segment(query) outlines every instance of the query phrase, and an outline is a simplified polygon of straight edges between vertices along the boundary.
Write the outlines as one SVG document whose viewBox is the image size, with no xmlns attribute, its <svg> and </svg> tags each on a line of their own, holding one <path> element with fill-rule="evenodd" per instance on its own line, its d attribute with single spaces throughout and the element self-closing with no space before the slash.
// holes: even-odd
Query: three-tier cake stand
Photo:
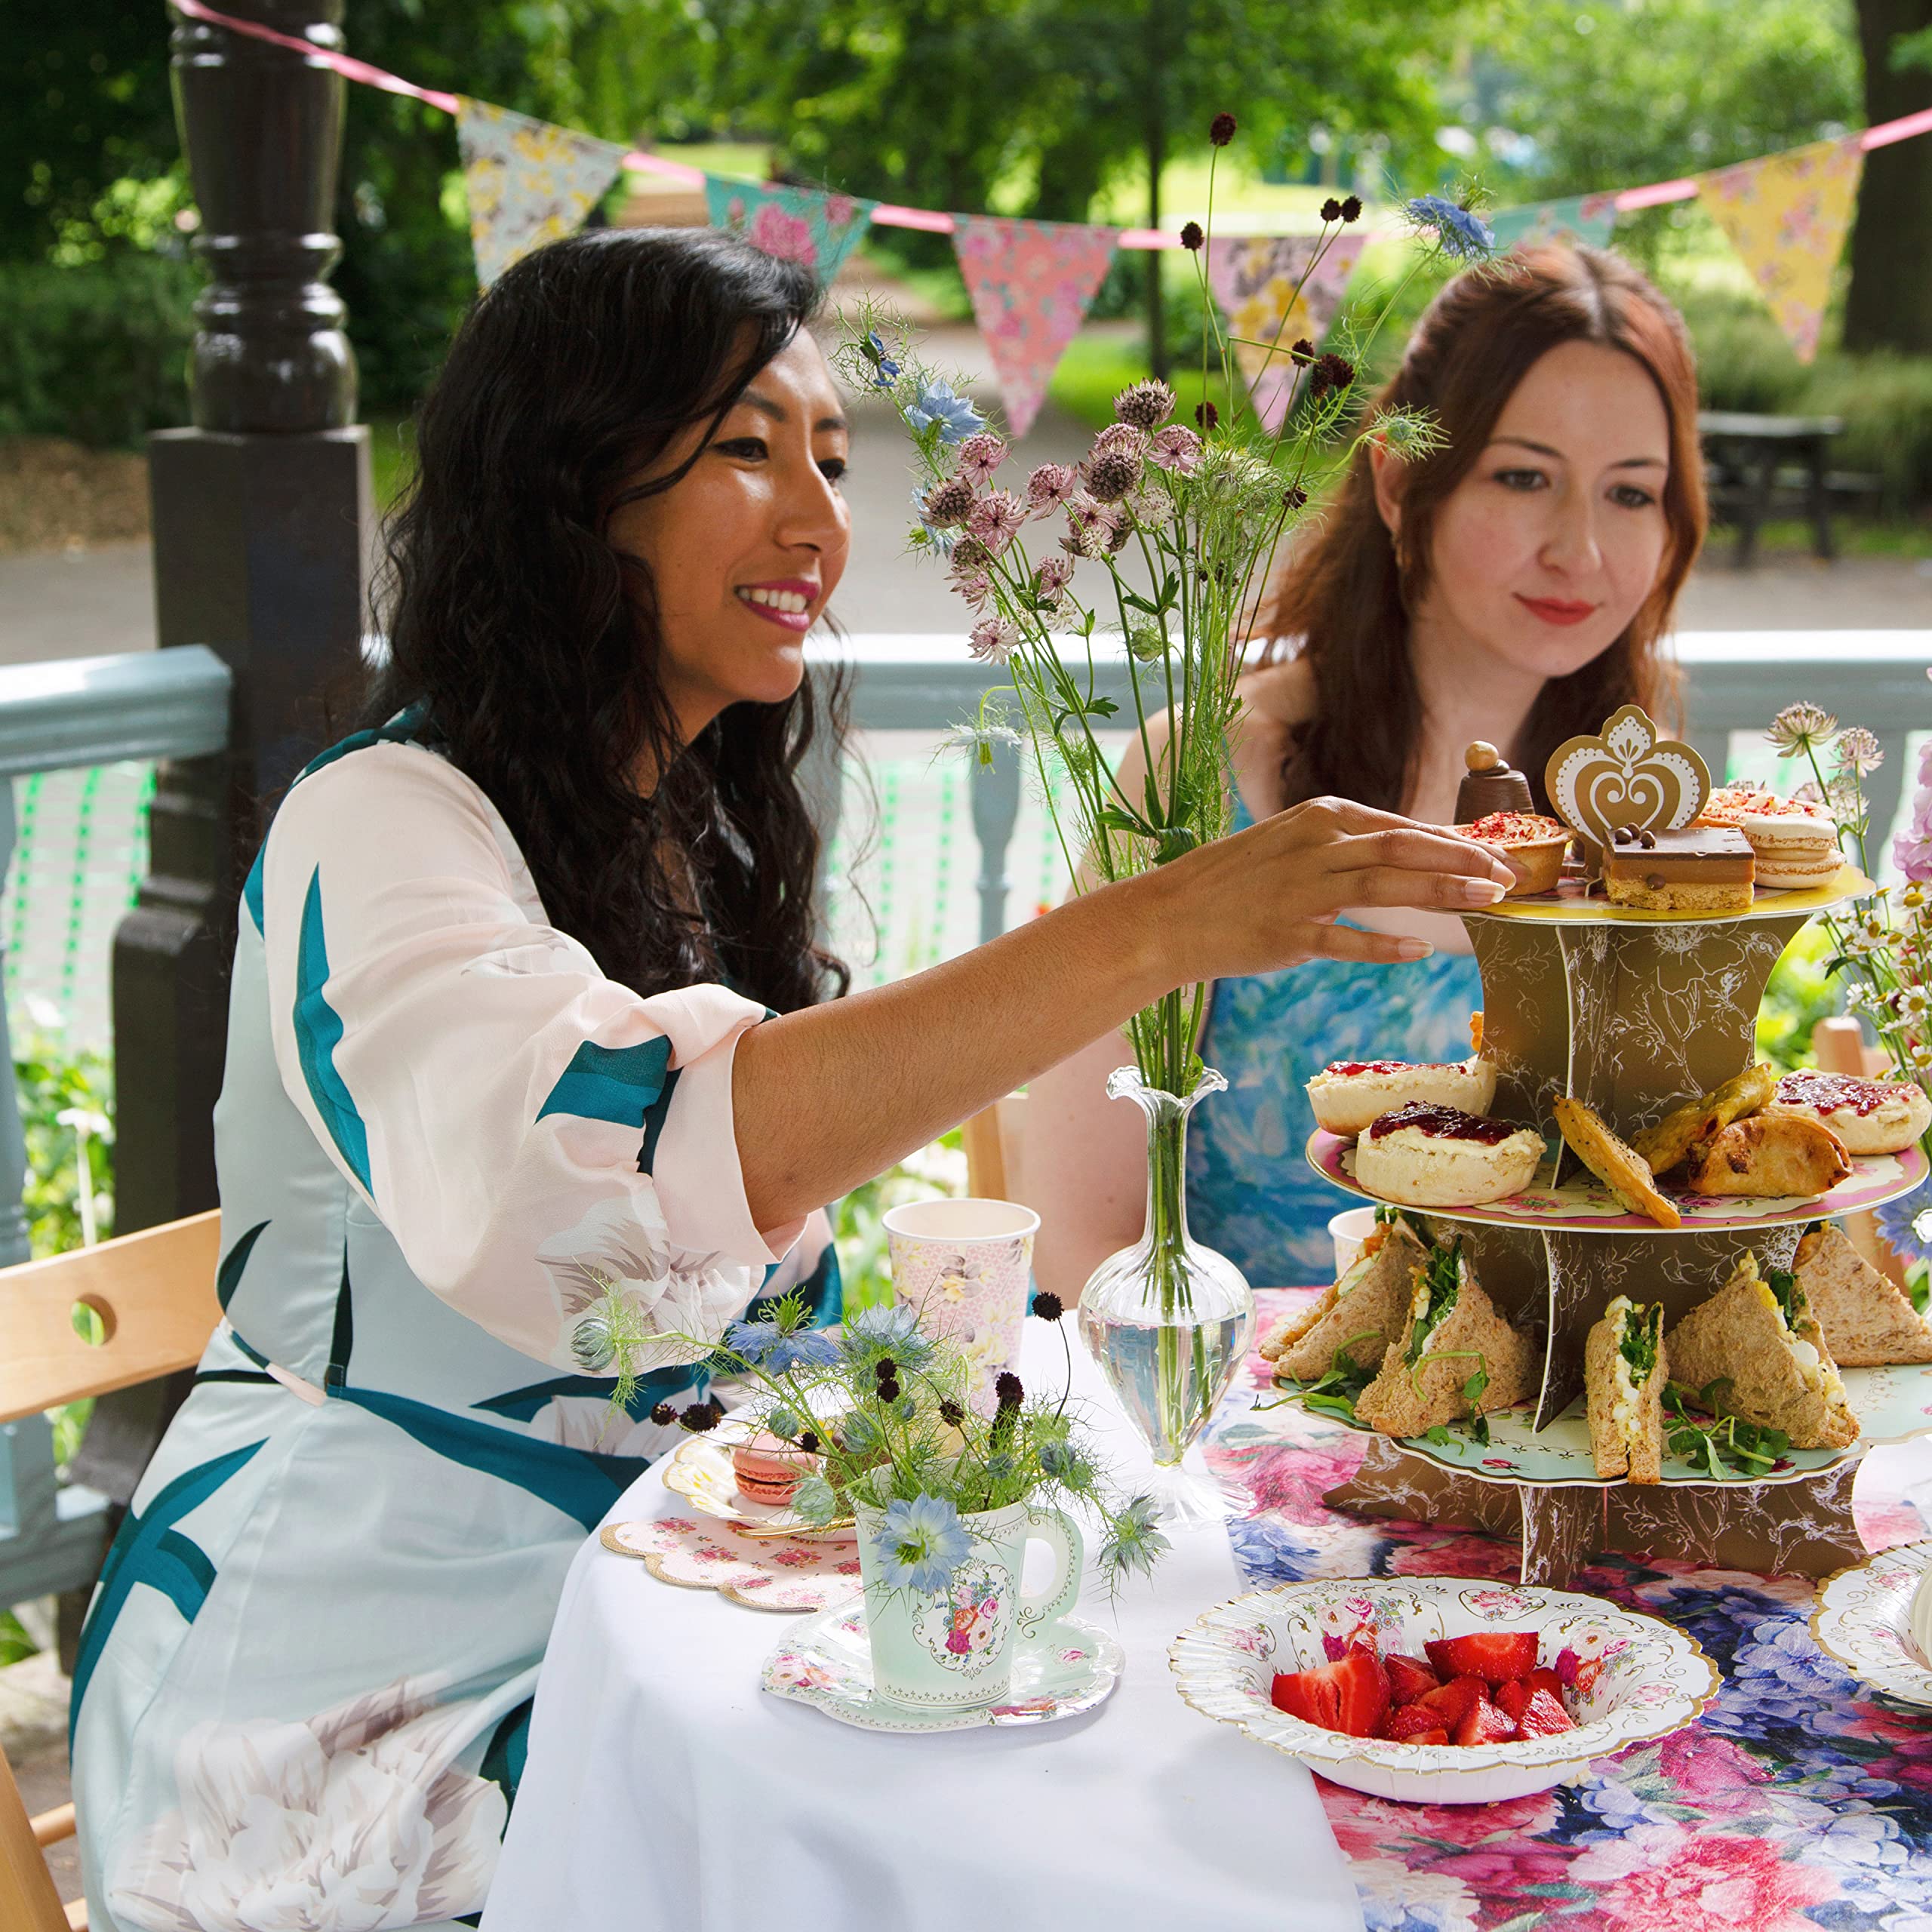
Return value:
<svg viewBox="0 0 1932 1932">
<path fill-rule="evenodd" d="M 1716 1478 L 1667 1453 L 1660 1484 L 1640 1486 L 1595 1476 L 1582 1398 L 1585 1338 L 1614 1295 L 1665 1305 L 1666 1329 L 1723 1284 L 1747 1252 L 1765 1267 L 1788 1267 L 1804 1226 L 1874 1207 L 1916 1187 L 1928 1172 L 1922 1151 L 1853 1160 L 1851 1175 L 1823 1198 L 1764 1200 L 1676 1196 L 1683 1226 L 1672 1231 L 1626 1212 L 1562 1143 L 1552 1103 L 1564 1094 L 1583 1100 L 1625 1137 L 1743 1072 L 1756 1059 L 1755 1021 L 1766 981 L 1785 947 L 1810 918 L 1874 889 L 1848 866 L 1826 888 L 1758 894 L 1750 910 L 1695 916 L 1617 909 L 1570 881 L 1556 894 L 1464 915 L 1482 976 L 1482 1054 L 1499 1069 L 1493 1115 L 1540 1131 L 1557 1158 L 1522 1194 L 1479 1208 L 1417 1210 L 1429 1221 L 1460 1229 L 1477 1277 L 1506 1318 L 1546 1337 L 1542 1383 L 1533 1408 L 1493 1414 L 1487 1446 L 1459 1425 L 1437 1441 L 1376 1435 L 1357 1475 L 1325 1499 L 1338 1508 L 1521 1535 L 1523 1581 L 1563 1587 L 1595 1550 L 1649 1551 L 1731 1567 L 1823 1575 L 1865 1557 L 1850 1515 L 1851 1485 L 1859 1460 L 1872 1446 L 1932 1431 L 1932 1366 L 1842 1371 L 1862 1435 L 1848 1449 L 1791 1451 L 1762 1478 Z M 1306 1149 L 1312 1166 L 1337 1187 L 1373 1200 L 1353 1178 L 1353 1145 L 1318 1131 Z"/>
</svg>

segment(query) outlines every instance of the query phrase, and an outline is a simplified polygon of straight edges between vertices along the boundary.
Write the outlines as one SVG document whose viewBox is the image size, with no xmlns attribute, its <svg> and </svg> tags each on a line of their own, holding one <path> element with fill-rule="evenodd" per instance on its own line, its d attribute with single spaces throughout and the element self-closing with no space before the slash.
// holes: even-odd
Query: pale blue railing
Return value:
<svg viewBox="0 0 1932 1932">
<path fill-rule="evenodd" d="M 1703 633 L 1680 638 L 1690 738 L 1715 771 L 1734 764 L 1734 735 L 1758 733 L 1780 704 L 1806 697 L 1877 733 L 1887 757 L 1871 783 L 1874 825 L 1890 827 L 1900 805 L 1910 734 L 1932 730 L 1932 631 Z M 183 758 L 219 750 L 227 740 L 230 673 L 214 653 L 197 647 L 0 669 L 0 871 L 11 857 L 15 835 L 11 780 L 31 774 L 134 759 Z M 38 1419 L 0 1428 L 0 1607 L 85 1583 L 99 1559 L 103 1499 L 85 1489 L 57 1484 L 49 1428 Z M 873 635 L 845 640 L 840 653 L 852 671 L 853 723 L 863 732 L 917 732 L 931 737 L 974 712 L 989 679 L 954 637 Z M 1020 761 L 1009 752 L 971 780 L 968 816 L 975 844 L 979 936 L 990 938 L 1010 923 L 1014 890 L 1008 860 L 1023 798 Z M 0 1103 L 0 1267 L 27 1257 L 20 1191 L 26 1155 L 17 1108 Z M 1098 691 L 1130 707 L 1128 660 L 1117 653 L 1103 657 L 1096 674 Z M 841 775 L 823 761 L 813 775 L 822 820 L 838 818 Z M 5 1281 L 0 1275 L 0 1348 L 6 1345 Z M 0 1044 L 12 1053 L 0 1011 Z"/>
</svg>

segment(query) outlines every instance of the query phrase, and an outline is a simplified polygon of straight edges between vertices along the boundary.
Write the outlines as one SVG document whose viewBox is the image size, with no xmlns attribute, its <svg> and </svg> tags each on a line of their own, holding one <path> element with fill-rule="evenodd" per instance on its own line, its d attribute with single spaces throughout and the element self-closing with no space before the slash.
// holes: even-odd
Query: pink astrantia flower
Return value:
<svg viewBox="0 0 1932 1932">
<path fill-rule="evenodd" d="M 949 574 L 949 581 L 951 589 L 976 611 L 983 608 L 991 589 L 990 580 L 986 573 L 979 570 L 955 570 Z"/>
<path fill-rule="evenodd" d="M 1046 515 L 1066 502 L 1078 488 L 1078 472 L 1073 466 L 1060 463 L 1044 463 L 1036 467 L 1029 475 L 1026 486 L 1026 502 L 1029 513 L 1035 517 Z"/>
<path fill-rule="evenodd" d="M 1149 460 L 1161 469 L 1185 475 L 1192 473 L 1199 462 L 1202 448 L 1201 440 L 1195 432 L 1180 424 L 1170 424 L 1159 431 L 1154 438 L 1149 452 Z"/>
<path fill-rule="evenodd" d="M 1571 1863 L 1567 1876 L 1573 1881 L 1598 1888 L 1595 1903 L 1609 1932 L 1815 1932 L 1816 1922 L 1806 1911 L 1837 1896 L 1838 1884 L 1829 1872 L 1792 1861 L 1766 1839 L 1693 1829 L 1675 1823 L 1638 1825 L 1615 1839 L 1588 1847 Z"/>
<path fill-rule="evenodd" d="M 993 557 L 1001 555 L 1026 521 L 1026 509 L 1018 498 L 1008 491 L 998 490 L 977 500 L 967 516 L 968 528 Z"/>
<path fill-rule="evenodd" d="M 969 636 L 969 649 L 973 657 L 979 662 L 1003 664 L 1008 660 L 1020 635 L 1016 626 L 998 617 L 987 617 L 974 626 Z"/>
<path fill-rule="evenodd" d="M 764 252 L 778 259 L 794 261 L 808 267 L 817 267 L 817 250 L 809 223 L 771 202 L 761 206 L 752 218 L 747 235 L 752 244 Z"/>
<path fill-rule="evenodd" d="M 970 435 L 958 446 L 957 473 L 977 485 L 986 481 L 1004 460 L 1008 454 L 1007 445 L 996 435 L 983 431 Z"/>
<path fill-rule="evenodd" d="M 1918 785 L 1913 799 L 1910 823 L 1894 840 L 1894 859 L 1902 873 L 1909 879 L 1921 881 L 1932 881 L 1932 743 L 1928 743 L 1921 752 L 1918 776 Z"/>
</svg>

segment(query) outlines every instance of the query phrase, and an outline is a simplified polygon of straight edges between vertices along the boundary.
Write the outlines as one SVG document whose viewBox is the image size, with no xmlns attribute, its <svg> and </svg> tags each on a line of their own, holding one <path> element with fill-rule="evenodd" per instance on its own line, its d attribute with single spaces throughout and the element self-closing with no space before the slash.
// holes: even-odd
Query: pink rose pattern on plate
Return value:
<svg viewBox="0 0 1932 1932">
<path fill-rule="evenodd" d="M 752 1539 L 728 1524 L 709 1522 L 702 1529 L 689 1518 L 672 1517 L 614 1525 L 604 1534 L 606 1546 L 644 1559 L 654 1577 L 682 1587 L 711 1589 L 755 1608 L 815 1612 L 855 1596 L 860 1587 L 858 1561 L 850 1545 Z"/>
<path fill-rule="evenodd" d="M 1579 1586 L 1690 1629 L 1724 1673 L 1721 1694 L 1697 1726 L 1597 1762 L 1581 1784 L 1487 1807 L 1415 1807 L 1372 1798 L 1316 1779 L 1331 1826 L 1353 1870 L 1368 1932 L 1897 1932 L 1932 1923 L 1932 1728 L 1924 1715 L 1871 1694 L 1811 1640 L 1808 1583 L 1618 1557 L 1586 1574 Z M 1361 1438 L 1292 1404 L 1258 1414 L 1230 1405 L 1208 1438 L 1210 1466 L 1252 1512 L 1229 1523 L 1235 1556 L 1251 1583 L 1363 1575 L 1445 1574 L 1495 1579 L 1500 1609 L 1515 1579 L 1515 1546 L 1490 1537 L 1336 1513 L 1320 1497 L 1355 1466 Z M 1860 1533 L 1874 1548 L 1923 1537 L 1927 1529 L 1900 1497 L 1863 1493 L 1857 1499 Z M 1263 1292 L 1257 1336 L 1301 1298 L 1299 1291 Z M 1254 1358 L 1251 1387 L 1267 1391 L 1267 1364 Z M 1867 1465 L 1860 1489 L 1872 1491 L 1882 1472 Z"/>
</svg>

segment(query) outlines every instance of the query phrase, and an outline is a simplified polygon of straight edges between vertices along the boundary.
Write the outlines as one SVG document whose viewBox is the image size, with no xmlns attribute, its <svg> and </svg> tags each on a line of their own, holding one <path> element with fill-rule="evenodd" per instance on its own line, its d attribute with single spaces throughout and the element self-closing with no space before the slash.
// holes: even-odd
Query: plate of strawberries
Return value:
<svg viewBox="0 0 1932 1932">
<path fill-rule="evenodd" d="M 1453 1578 L 1406 1577 L 1291 1583 L 1247 1594 L 1208 1611 L 1174 1641 L 1169 1655 L 1181 1697 L 1203 1715 L 1233 1724 L 1335 1782 L 1380 1797 L 1426 1803 L 1481 1803 L 1528 1795 L 1580 1775 L 1592 1760 L 1691 1724 L 1718 1689 L 1718 1672 L 1691 1636 L 1670 1624 L 1580 1594 Z"/>
</svg>

